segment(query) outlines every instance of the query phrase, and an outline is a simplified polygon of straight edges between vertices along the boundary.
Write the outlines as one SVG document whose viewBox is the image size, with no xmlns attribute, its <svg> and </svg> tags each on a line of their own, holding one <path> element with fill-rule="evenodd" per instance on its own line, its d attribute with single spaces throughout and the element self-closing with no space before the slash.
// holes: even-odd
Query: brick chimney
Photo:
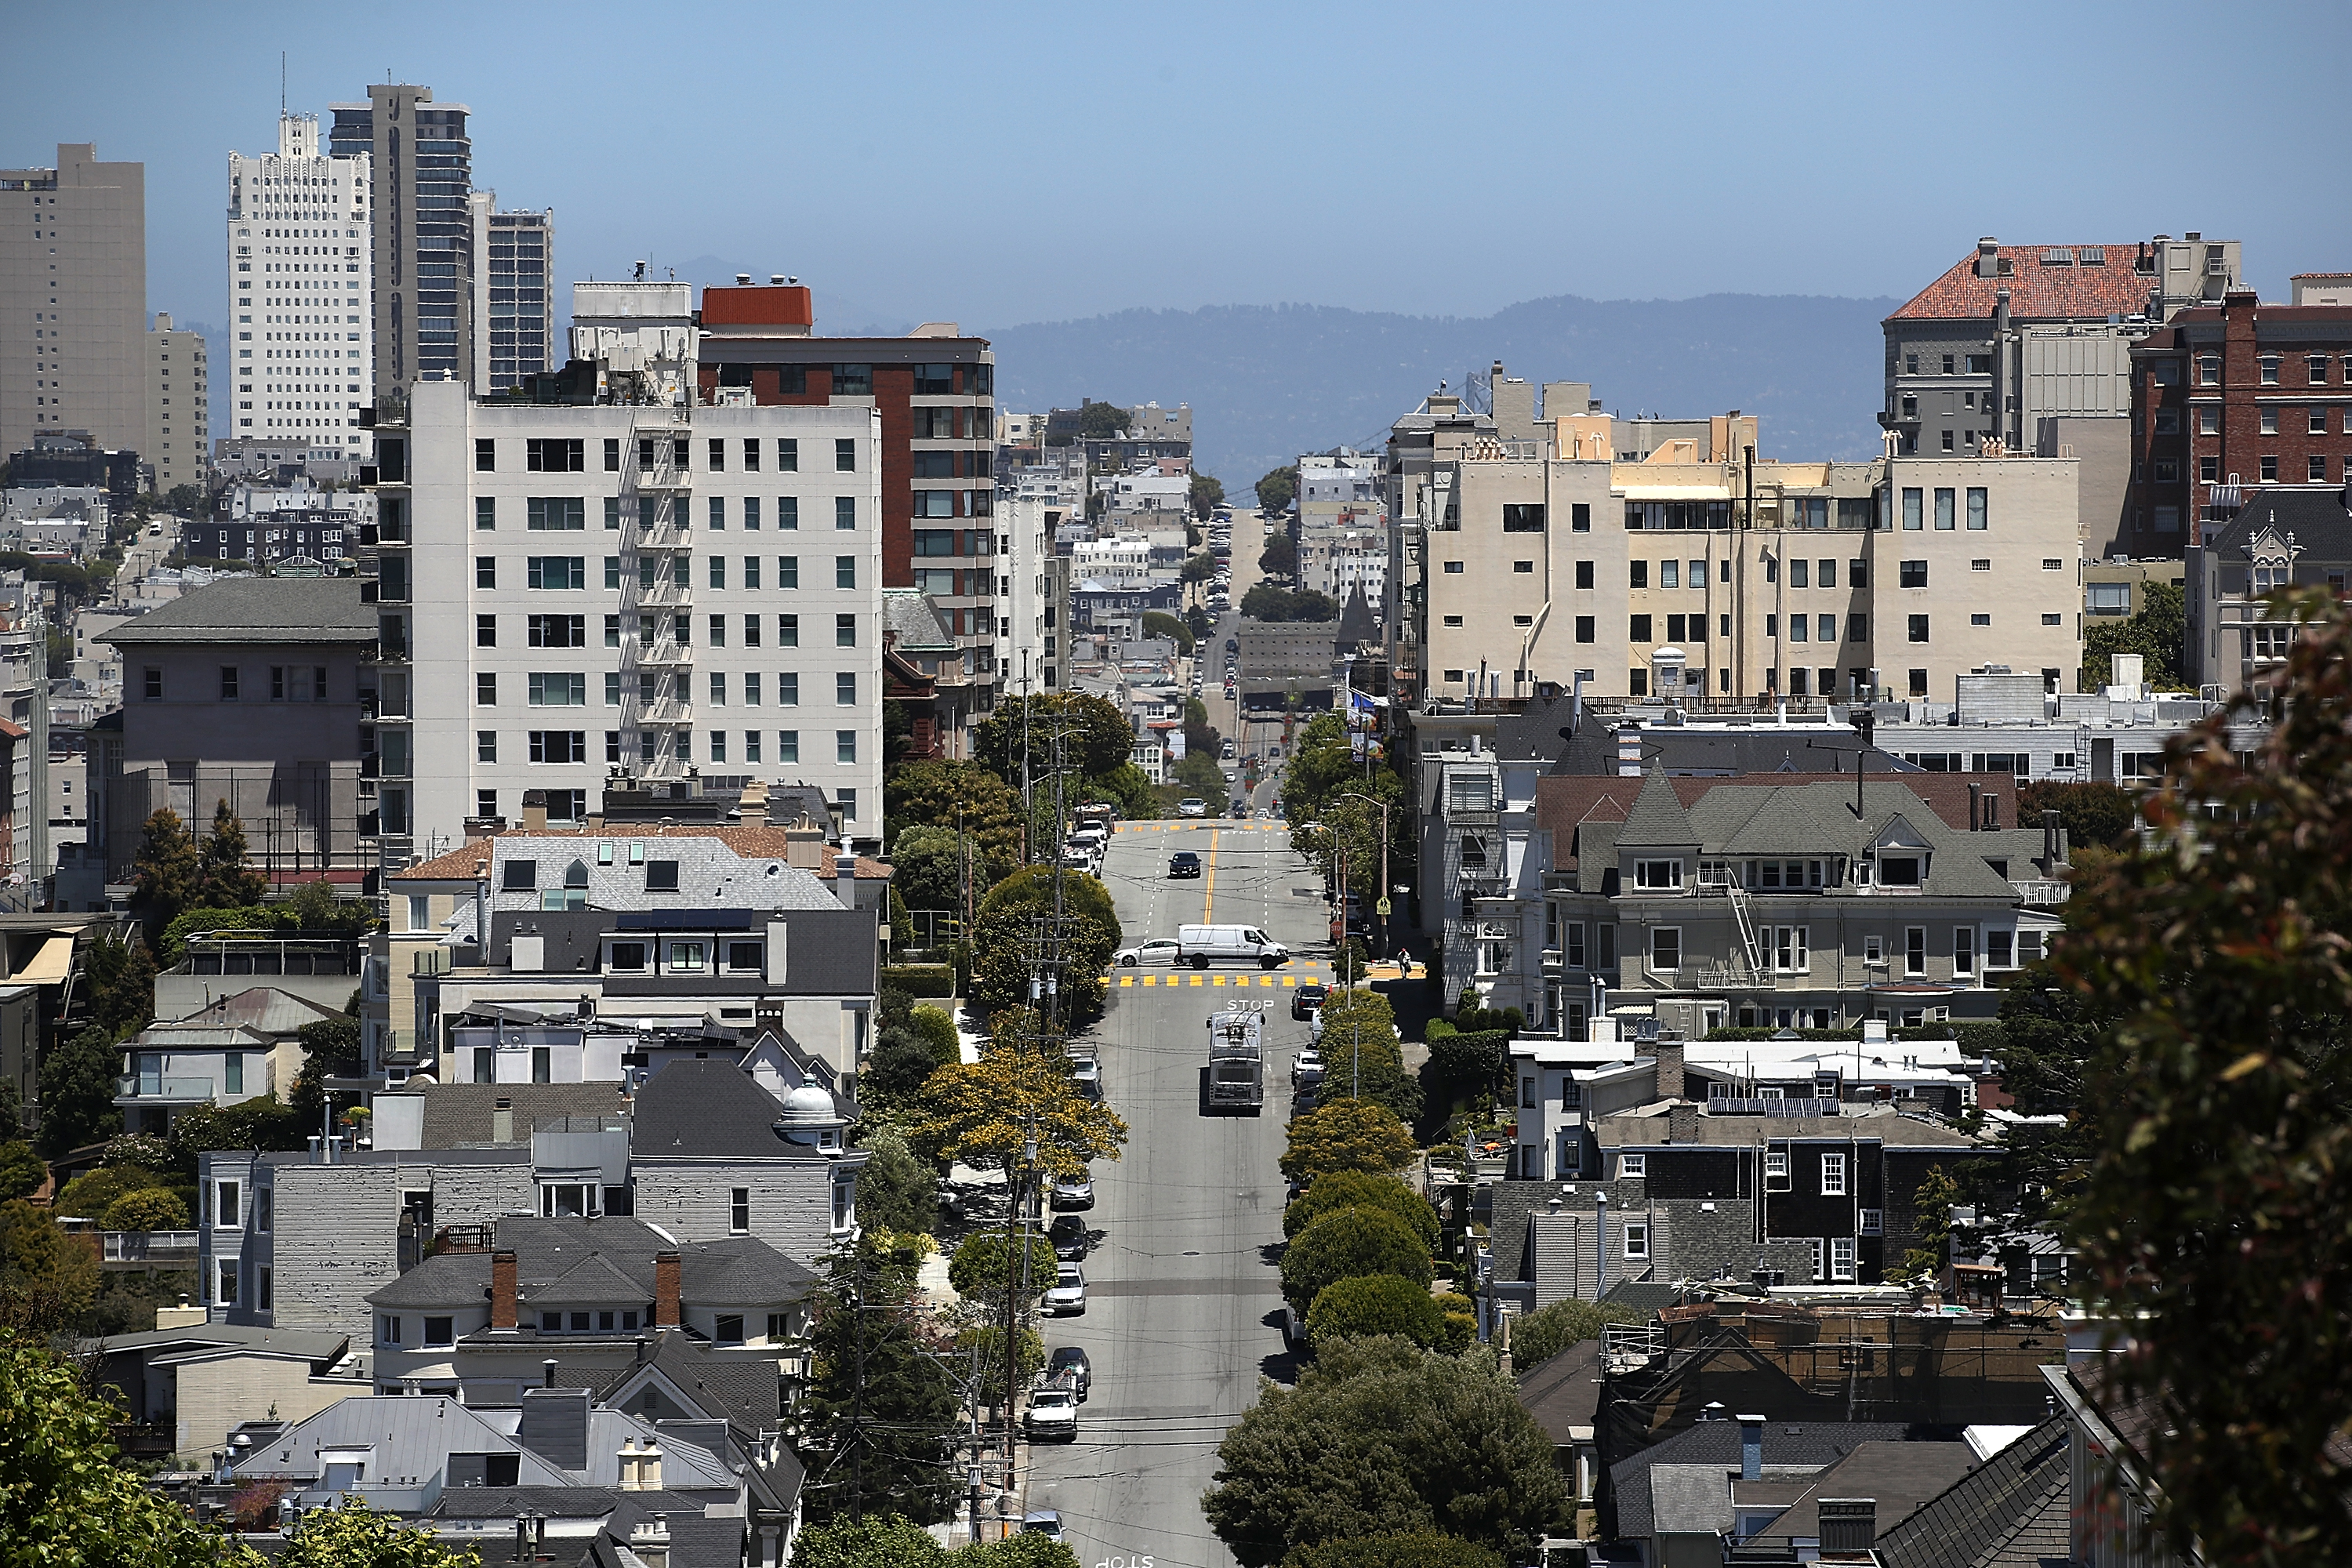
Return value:
<svg viewBox="0 0 2352 1568">
<path fill-rule="evenodd" d="M 543 790 L 530 790 L 524 792 L 522 799 L 521 826 L 525 832 L 544 832 L 548 825 L 546 794 Z"/>
<path fill-rule="evenodd" d="M 1694 1144 L 1699 1142 L 1700 1110 L 1696 1104 L 1677 1102 L 1668 1107 L 1668 1142 L 1676 1144 Z"/>
<path fill-rule="evenodd" d="M 491 1315 L 490 1327 L 494 1330 L 515 1330 L 518 1326 L 518 1273 L 516 1254 L 509 1250 L 493 1252 L 491 1273 Z"/>
<path fill-rule="evenodd" d="M 765 781 L 754 780 L 745 786 L 740 796 L 738 808 L 740 826 L 747 827 L 763 827 L 769 825 L 768 787 Z"/>
<path fill-rule="evenodd" d="M 656 1254 L 655 1258 L 655 1297 L 653 1323 L 656 1328 L 680 1326 L 681 1255 L 673 1251 Z"/>
<path fill-rule="evenodd" d="M 1660 1040 L 1656 1047 L 1656 1079 L 1655 1093 L 1659 1099 L 1681 1099 L 1685 1093 L 1685 1044 L 1678 1040 Z"/>
</svg>

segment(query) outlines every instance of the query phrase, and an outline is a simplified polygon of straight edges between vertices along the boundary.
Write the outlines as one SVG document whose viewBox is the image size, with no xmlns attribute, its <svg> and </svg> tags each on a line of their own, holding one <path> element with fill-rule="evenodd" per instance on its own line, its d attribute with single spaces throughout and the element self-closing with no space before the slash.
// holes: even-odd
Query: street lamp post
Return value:
<svg viewBox="0 0 2352 1568">
<path fill-rule="evenodd" d="M 1360 800 L 1377 808 L 1381 815 L 1380 904 L 1387 904 L 1389 898 L 1389 813 L 1392 803 L 1380 801 L 1361 793 L 1349 792 L 1336 798 Z M 1388 915 L 1384 910 L 1380 913 L 1381 926 L 1381 958 L 1389 957 L 1390 944 L 1387 925 Z M 1346 933 L 1346 911 L 1343 896 L 1341 910 L 1343 946 Z"/>
</svg>

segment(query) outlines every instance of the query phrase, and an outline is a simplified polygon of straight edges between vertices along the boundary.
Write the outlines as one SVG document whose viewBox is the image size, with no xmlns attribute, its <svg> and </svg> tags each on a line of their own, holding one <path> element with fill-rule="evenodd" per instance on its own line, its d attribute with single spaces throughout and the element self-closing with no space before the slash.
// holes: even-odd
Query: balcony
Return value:
<svg viewBox="0 0 2352 1568">
<path fill-rule="evenodd" d="M 689 585 L 673 581 L 658 581 L 649 585 L 641 582 L 624 589 L 624 605 L 645 608 L 690 608 L 693 603 L 693 591 Z"/>
<path fill-rule="evenodd" d="M 2043 879 L 2012 880 L 2011 886 L 2023 904 L 2041 908 L 2066 902 L 2071 893 L 2071 884 L 2063 880 Z"/>
<path fill-rule="evenodd" d="M 647 552 L 667 552 L 687 550 L 692 547 L 692 532 L 676 519 L 663 519 L 649 525 L 640 524 L 631 528 L 633 548 Z"/>
<path fill-rule="evenodd" d="M 1791 1117 L 1812 1116 L 1836 1116 L 1842 1114 L 1841 1102 L 1834 1099 L 1761 1098 L 1748 1099 L 1715 1096 L 1706 1100 L 1706 1110 L 1712 1115 L 1746 1115 Z"/>
<path fill-rule="evenodd" d="M 635 719 L 640 725 L 669 726 L 691 723 L 693 716 L 690 703 L 672 698 L 641 705 Z"/>
<path fill-rule="evenodd" d="M 1681 986 L 1704 991 L 1769 991 L 1775 988 L 1777 982 L 1774 974 L 1754 971 L 1744 963 L 1685 963 L 1676 977 Z"/>
<path fill-rule="evenodd" d="M 102 1231 L 102 1263 L 114 1266 L 192 1267 L 199 1256 L 199 1234 L 194 1230 L 183 1231 Z"/>
<path fill-rule="evenodd" d="M 650 645 L 638 644 L 635 662 L 641 667 L 689 666 L 693 661 L 692 646 L 668 638 L 659 638 Z"/>
<path fill-rule="evenodd" d="M 117 1104 L 131 1102 L 162 1105 L 193 1105 L 211 1102 L 215 1093 L 215 1080 L 208 1077 L 133 1074 L 118 1077 Z"/>
</svg>

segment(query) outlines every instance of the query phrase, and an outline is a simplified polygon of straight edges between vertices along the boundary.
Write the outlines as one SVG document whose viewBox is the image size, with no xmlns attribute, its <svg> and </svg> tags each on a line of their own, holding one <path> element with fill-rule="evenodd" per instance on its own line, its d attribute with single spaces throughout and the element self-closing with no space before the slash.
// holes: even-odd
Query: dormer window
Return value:
<svg viewBox="0 0 2352 1568">
<path fill-rule="evenodd" d="M 566 869 L 563 888 L 547 889 L 541 893 L 541 909 L 549 910 L 575 910 L 586 908 L 589 874 L 584 861 L 574 859 Z"/>
<path fill-rule="evenodd" d="M 667 945 L 667 953 L 664 968 L 672 973 L 702 973 L 708 969 L 707 946 L 702 941 L 671 941 Z"/>
<path fill-rule="evenodd" d="M 1922 885 L 1923 859 L 1916 856 L 1882 856 L 1877 862 L 1877 881 L 1880 886 L 1916 888 Z"/>
<path fill-rule="evenodd" d="M 1642 859 L 1635 862 L 1635 885 L 1637 889 L 1646 890 L 1681 890 L 1684 863 L 1677 859 Z"/>
<path fill-rule="evenodd" d="M 674 859 L 657 859 L 646 862 L 646 889 L 648 892 L 677 890 L 679 863 Z"/>
<path fill-rule="evenodd" d="M 643 973 L 649 965 L 648 945 L 645 941 L 613 942 L 609 946 L 607 969 L 620 973 Z"/>
<path fill-rule="evenodd" d="M 501 891 L 531 891 L 537 889 L 536 860 L 512 859 L 505 863 L 502 874 Z"/>
</svg>

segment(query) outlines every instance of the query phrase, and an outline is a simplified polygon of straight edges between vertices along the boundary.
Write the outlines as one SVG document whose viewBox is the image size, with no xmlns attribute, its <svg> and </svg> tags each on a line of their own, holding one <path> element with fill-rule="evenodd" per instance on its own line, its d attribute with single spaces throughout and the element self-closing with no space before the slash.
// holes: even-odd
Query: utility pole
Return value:
<svg viewBox="0 0 2352 1568">
<path fill-rule="evenodd" d="M 853 1315 L 855 1322 L 856 1346 L 851 1427 L 853 1494 L 851 1510 L 853 1520 L 862 1519 L 864 1436 L 862 1427 L 862 1400 L 865 1373 L 865 1350 L 863 1290 L 866 1262 L 861 1252 L 856 1258 L 853 1278 Z"/>
</svg>

